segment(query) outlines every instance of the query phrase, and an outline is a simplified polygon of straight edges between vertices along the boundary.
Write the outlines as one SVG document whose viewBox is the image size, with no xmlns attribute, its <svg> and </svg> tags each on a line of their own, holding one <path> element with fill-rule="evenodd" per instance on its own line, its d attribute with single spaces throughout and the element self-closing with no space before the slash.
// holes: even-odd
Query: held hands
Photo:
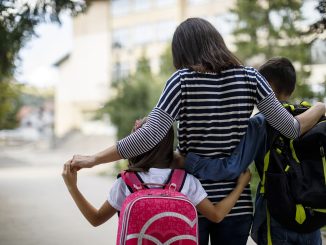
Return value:
<svg viewBox="0 0 326 245">
<path fill-rule="evenodd" d="M 62 176 L 66 185 L 69 190 L 76 187 L 77 185 L 77 170 L 72 167 L 71 165 L 71 161 L 69 161 L 65 163 L 63 169 Z"/>
<path fill-rule="evenodd" d="M 93 156 L 75 155 L 74 155 L 72 159 L 69 161 L 71 161 L 71 165 L 73 169 L 77 171 L 81 169 L 82 168 L 92 168 L 95 164 L 95 157 Z"/>
<path fill-rule="evenodd" d="M 249 169 L 247 169 L 247 170 L 240 174 L 239 179 L 238 177 L 237 185 L 238 185 L 244 188 L 249 183 L 251 179 L 251 173 Z"/>
</svg>

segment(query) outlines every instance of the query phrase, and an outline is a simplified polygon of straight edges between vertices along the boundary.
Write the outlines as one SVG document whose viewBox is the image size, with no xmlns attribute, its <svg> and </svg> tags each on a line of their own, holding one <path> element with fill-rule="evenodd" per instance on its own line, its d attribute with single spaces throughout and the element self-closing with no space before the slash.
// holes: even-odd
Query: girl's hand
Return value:
<svg viewBox="0 0 326 245">
<path fill-rule="evenodd" d="M 249 169 L 248 169 L 242 173 L 241 174 L 238 179 L 237 184 L 243 187 L 247 186 L 247 185 L 250 181 L 251 177 L 251 173 Z"/>
<path fill-rule="evenodd" d="M 73 188 L 77 186 L 77 170 L 71 167 L 71 161 L 69 161 L 65 163 L 63 169 L 62 176 L 67 187 L 69 189 Z"/>
</svg>

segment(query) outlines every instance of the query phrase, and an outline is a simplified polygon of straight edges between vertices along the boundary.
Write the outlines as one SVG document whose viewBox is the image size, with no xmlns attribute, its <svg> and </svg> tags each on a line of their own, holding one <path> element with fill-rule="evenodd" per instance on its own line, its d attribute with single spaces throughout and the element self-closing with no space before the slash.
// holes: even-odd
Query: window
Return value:
<svg viewBox="0 0 326 245">
<path fill-rule="evenodd" d="M 137 11 L 142 11 L 150 9 L 151 5 L 151 1 L 149 0 L 134 0 L 134 10 Z"/>
<path fill-rule="evenodd" d="M 130 5 L 129 0 L 112 0 L 112 9 L 111 9 L 113 17 L 114 16 L 118 16 L 127 15 L 130 11 Z"/>
<path fill-rule="evenodd" d="M 145 25 L 141 25 L 134 28 L 133 31 L 134 40 L 135 44 L 142 44 L 155 41 L 154 40 L 154 26 L 151 24 L 143 24 Z"/>
<path fill-rule="evenodd" d="M 121 48 L 130 46 L 132 41 L 130 36 L 130 32 L 129 29 L 123 28 L 125 29 L 118 29 L 113 31 L 112 41 L 113 47 L 114 48 Z"/>
<path fill-rule="evenodd" d="M 156 0 L 155 3 L 156 1 L 156 6 L 159 7 L 167 7 L 174 6 L 178 3 L 177 2 L 176 0 Z"/>
<path fill-rule="evenodd" d="M 129 63 L 123 63 L 117 62 L 113 65 L 112 76 L 113 81 L 115 81 L 120 80 L 129 76 L 130 72 L 130 68 Z"/>
<path fill-rule="evenodd" d="M 210 2 L 212 0 L 188 0 L 188 2 L 190 5 L 194 5 L 203 4 Z"/>
<path fill-rule="evenodd" d="M 157 23 L 155 27 L 156 31 L 157 39 L 159 41 L 165 41 L 172 40 L 173 34 L 176 28 L 177 24 L 175 21 L 164 21 L 166 22 L 161 22 Z"/>
</svg>

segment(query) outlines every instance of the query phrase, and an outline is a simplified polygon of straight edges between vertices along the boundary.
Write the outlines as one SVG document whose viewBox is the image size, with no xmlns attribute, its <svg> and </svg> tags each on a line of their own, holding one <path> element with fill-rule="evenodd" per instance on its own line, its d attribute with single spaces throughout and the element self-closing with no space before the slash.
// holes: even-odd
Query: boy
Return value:
<svg viewBox="0 0 326 245">
<path fill-rule="evenodd" d="M 191 153 L 188 154 L 185 160 L 185 167 L 188 172 L 200 178 L 215 180 L 224 179 L 233 179 L 237 177 L 242 170 L 243 172 L 254 159 L 259 172 L 262 172 L 263 166 L 263 158 L 269 147 L 268 143 L 266 127 L 266 120 L 262 114 L 258 114 L 250 119 L 246 134 L 232 154 L 229 158 L 219 159 L 205 159 Z M 296 75 L 294 67 L 288 59 L 280 57 L 276 57 L 269 60 L 259 68 L 259 72 L 263 75 L 270 84 L 279 101 L 283 102 L 288 100 L 294 90 L 296 81 Z M 321 237 L 320 230 L 305 234 L 300 234 L 287 229 L 278 223 L 271 216 L 271 235 L 273 244 L 321 244 Z M 259 244 L 267 244 L 266 217 L 266 202 L 263 197 L 257 191 L 254 219 L 251 232 L 254 240 Z M 325 115 L 325 105 L 321 103 L 317 103 L 320 108 L 318 113 L 323 112 Z M 313 120 L 319 116 L 314 116 Z"/>
</svg>

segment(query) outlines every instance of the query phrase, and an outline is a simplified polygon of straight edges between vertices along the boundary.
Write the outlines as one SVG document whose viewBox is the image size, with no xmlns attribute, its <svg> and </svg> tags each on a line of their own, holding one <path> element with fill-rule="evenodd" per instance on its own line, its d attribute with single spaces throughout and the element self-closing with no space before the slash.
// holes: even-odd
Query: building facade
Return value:
<svg viewBox="0 0 326 245">
<path fill-rule="evenodd" d="M 59 71 L 59 80 L 57 84 L 55 98 L 55 134 L 60 137 L 74 129 L 92 128 L 90 124 L 94 111 L 100 108 L 102 104 L 110 98 L 110 87 L 112 80 L 123 77 L 135 72 L 137 63 L 140 57 L 144 56 L 149 60 L 153 73 L 159 72 L 160 62 L 160 56 L 169 46 L 175 29 L 180 22 L 189 17 L 201 17 L 207 19 L 221 32 L 227 44 L 232 43 L 231 29 L 229 24 L 231 16 L 229 11 L 236 1 L 234 0 L 123 0 L 97 0 L 92 2 L 86 13 L 78 16 L 73 20 L 73 48 L 70 53 L 55 64 Z"/>
</svg>

